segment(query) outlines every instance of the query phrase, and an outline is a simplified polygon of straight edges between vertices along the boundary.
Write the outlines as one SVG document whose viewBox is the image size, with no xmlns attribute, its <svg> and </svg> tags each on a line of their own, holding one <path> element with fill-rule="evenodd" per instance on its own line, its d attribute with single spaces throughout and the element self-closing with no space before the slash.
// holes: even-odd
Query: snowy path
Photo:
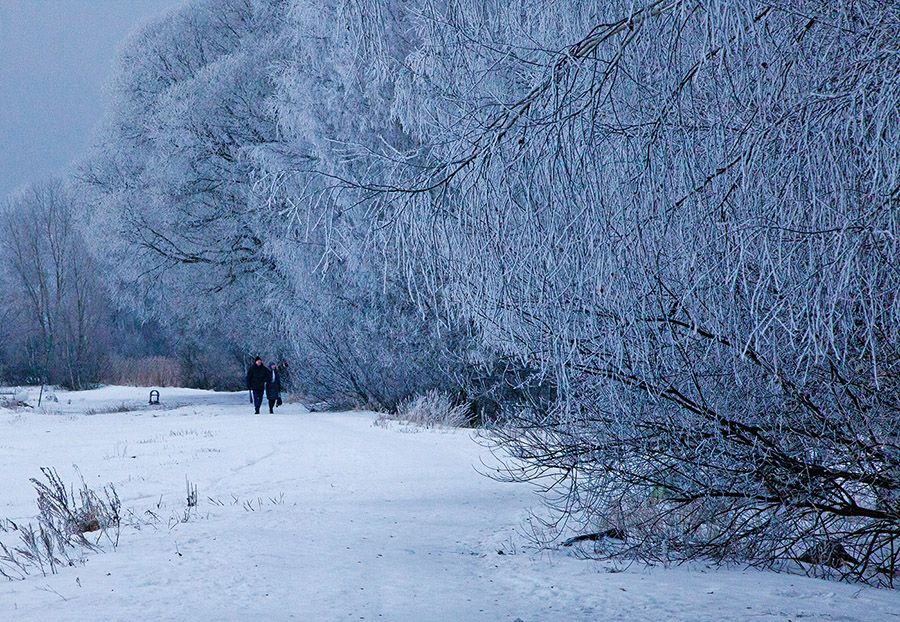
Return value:
<svg viewBox="0 0 900 622">
<path fill-rule="evenodd" d="M 474 470 L 485 453 L 464 431 L 414 433 L 374 426 L 372 413 L 312 414 L 288 404 L 275 415 L 252 416 L 245 394 L 222 395 L 178 390 L 163 391 L 163 402 L 185 404 L 178 409 L 89 415 L 123 403 L 140 404 L 148 392 L 143 389 L 108 388 L 93 392 L 60 395 L 51 415 L 0 410 L 0 517 L 22 522 L 33 520 L 36 510 L 30 478 L 39 476 L 41 466 L 55 466 L 66 481 L 74 481 L 74 464 L 90 484 L 115 483 L 125 507 L 144 517 L 148 509 L 162 518 L 157 525 L 124 529 L 118 549 L 89 556 L 87 563 L 44 578 L 38 571 L 22 581 L 0 583 L 0 621 L 257 620 L 523 621 L 806 620 L 900 621 L 900 593 L 754 571 L 643 568 L 608 574 L 606 565 L 580 561 L 564 553 L 541 554 L 529 549 L 518 528 L 536 499 L 527 486 L 494 483 Z M 187 522 L 176 522 L 185 513 L 186 477 L 199 488 L 200 508 Z M 11 533 L 0 534 L 9 544 Z"/>
</svg>

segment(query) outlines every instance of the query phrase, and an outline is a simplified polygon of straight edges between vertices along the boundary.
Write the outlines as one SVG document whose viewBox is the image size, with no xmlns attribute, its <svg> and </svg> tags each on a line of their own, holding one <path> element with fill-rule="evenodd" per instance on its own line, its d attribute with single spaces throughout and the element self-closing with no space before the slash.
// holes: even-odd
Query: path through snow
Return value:
<svg viewBox="0 0 900 622">
<path fill-rule="evenodd" d="M 22 523 L 35 520 L 36 508 L 30 478 L 39 476 L 42 465 L 56 467 L 66 482 L 76 481 L 76 467 L 89 484 L 114 483 L 126 508 L 147 521 L 141 529 L 124 528 L 118 549 L 87 556 L 87 562 L 46 577 L 35 571 L 23 581 L 0 581 L 0 620 L 22 622 L 117 620 L 255 620 L 524 621 L 664 621 L 798 620 L 900 621 L 900 592 L 738 569 L 632 568 L 613 573 L 610 565 L 577 560 L 566 552 L 536 552 L 521 534 L 527 510 L 538 502 L 528 486 L 496 483 L 475 470 L 489 455 L 464 431 L 405 431 L 402 426 L 375 427 L 373 413 L 310 414 L 299 405 L 287 404 L 274 415 L 253 416 L 247 395 L 162 389 L 163 409 L 103 412 L 121 407 L 138 408 L 145 404 L 149 389 L 108 387 L 95 391 L 57 394 L 44 411 L 0 409 L 0 517 Z M 200 505 L 185 523 L 186 479 L 199 489 Z M 15 533 L 0 533 L 0 541 L 15 543 Z"/>
</svg>

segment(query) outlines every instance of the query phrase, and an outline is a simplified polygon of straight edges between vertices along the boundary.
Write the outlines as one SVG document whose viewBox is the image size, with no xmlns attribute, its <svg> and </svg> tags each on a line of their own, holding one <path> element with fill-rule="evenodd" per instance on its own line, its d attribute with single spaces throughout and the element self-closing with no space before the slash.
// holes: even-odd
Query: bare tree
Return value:
<svg viewBox="0 0 900 622">
<path fill-rule="evenodd" d="M 20 329 L 15 340 L 24 350 L 18 355 L 8 354 L 18 369 L 13 373 L 20 382 L 30 378 L 77 387 L 96 381 L 99 372 L 95 325 L 104 309 L 94 268 L 75 225 L 73 195 L 60 180 L 52 180 L 42 184 L 29 187 L 8 199 L 0 217 L 5 249 L 2 260 L 12 287 L 10 313 Z"/>
</svg>

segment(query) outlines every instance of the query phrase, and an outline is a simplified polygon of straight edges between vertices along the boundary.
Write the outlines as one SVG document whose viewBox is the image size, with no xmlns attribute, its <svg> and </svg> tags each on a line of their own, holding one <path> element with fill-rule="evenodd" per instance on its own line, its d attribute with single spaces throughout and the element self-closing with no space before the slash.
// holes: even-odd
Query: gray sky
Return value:
<svg viewBox="0 0 900 622">
<path fill-rule="evenodd" d="M 164 14 L 174 6 L 184 4 L 186 0 L 0 0 L 0 198 L 21 186 L 64 171 L 68 164 L 85 153 L 90 141 L 92 131 L 103 114 L 105 102 L 102 91 L 110 76 L 116 48 L 134 27 L 150 19 Z"/>
</svg>

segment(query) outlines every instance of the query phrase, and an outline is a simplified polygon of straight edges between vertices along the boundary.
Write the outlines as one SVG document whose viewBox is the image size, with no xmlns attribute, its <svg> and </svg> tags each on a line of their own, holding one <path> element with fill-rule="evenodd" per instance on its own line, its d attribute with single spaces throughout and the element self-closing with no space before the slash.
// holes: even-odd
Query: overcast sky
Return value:
<svg viewBox="0 0 900 622">
<path fill-rule="evenodd" d="M 109 80 L 116 48 L 132 29 L 145 21 L 164 14 L 187 0 L 0 0 L 0 198 L 18 187 L 64 171 L 68 164 L 86 152 L 92 131 L 103 114 L 104 104 L 103 87 Z"/>
</svg>

